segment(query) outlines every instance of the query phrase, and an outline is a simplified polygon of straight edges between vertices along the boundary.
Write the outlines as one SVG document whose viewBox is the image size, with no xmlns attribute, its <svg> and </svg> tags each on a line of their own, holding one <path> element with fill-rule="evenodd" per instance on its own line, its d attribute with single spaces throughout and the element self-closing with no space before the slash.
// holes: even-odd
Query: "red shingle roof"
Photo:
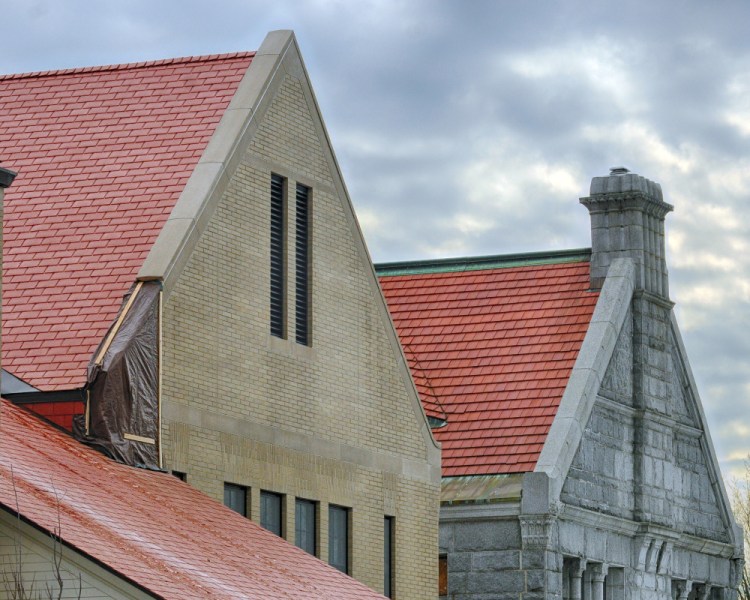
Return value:
<svg viewBox="0 0 750 600">
<path fill-rule="evenodd" d="M 533 470 L 554 417 L 593 313 L 598 294 L 589 292 L 589 262 L 568 262 L 454 272 L 403 272 L 399 275 L 380 275 L 380 282 L 427 414 L 438 416 L 435 406 L 438 401 L 447 415 L 447 426 L 432 431 L 442 444 L 442 476 L 456 476 L 526 472 Z"/>
<path fill-rule="evenodd" d="M 0 156 L 4 166 L 19 173 L 12 187 L 6 191 L 3 290 L 3 367 L 33 386 L 46 390 L 70 389 L 83 386 L 87 362 L 117 312 L 119 305 L 162 227 L 252 59 L 252 52 L 0 77 L 0 112 L 3 116 Z"/>
<path fill-rule="evenodd" d="M 4 401 L 0 405 L 0 504 L 16 512 L 16 490 L 21 516 L 47 531 L 59 529 L 66 544 L 104 564 L 118 574 L 159 597 L 181 599 L 334 599 L 376 599 L 382 596 L 225 507 L 169 474 L 124 466 L 83 445 L 16 406 Z"/>
</svg>

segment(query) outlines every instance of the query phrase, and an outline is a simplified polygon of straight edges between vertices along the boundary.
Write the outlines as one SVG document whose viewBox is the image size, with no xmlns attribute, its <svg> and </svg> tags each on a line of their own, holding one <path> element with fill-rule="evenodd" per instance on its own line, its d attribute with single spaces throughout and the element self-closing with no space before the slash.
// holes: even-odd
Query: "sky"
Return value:
<svg viewBox="0 0 750 600">
<path fill-rule="evenodd" d="M 12 73 L 257 49 L 270 29 L 294 29 L 372 257 L 376 262 L 590 247 L 589 215 L 577 200 L 587 195 L 591 177 L 606 175 L 612 166 L 622 166 L 662 184 L 665 200 L 676 208 L 667 218 L 667 253 L 671 295 L 725 478 L 743 474 L 750 447 L 750 35 L 750 2 L 667 1 L 425 0 L 276 0 L 265 2 L 246 0 L 0 0 L 4 22 L 0 35 L 0 73 Z"/>
</svg>

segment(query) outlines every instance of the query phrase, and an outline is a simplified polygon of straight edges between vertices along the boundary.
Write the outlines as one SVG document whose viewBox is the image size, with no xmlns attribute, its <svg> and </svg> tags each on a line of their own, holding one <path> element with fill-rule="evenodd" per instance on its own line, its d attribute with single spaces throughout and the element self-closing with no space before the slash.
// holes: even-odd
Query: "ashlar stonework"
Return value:
<svg viewBox="0 0 750 600">
<path fill-rule="evenodd" d="M 557 599 L 584 600 L 734 599 L 743 562 L 742 535 L 731 512 L 698 393 L 669 299 L 664 247 L 664 217 L 671 207 L 663 201 L 660 186 L 619 168 L 607 177 L 593 179 L 590 197 L 581 199 L 592 215 L 591 287 L 601 289 L 597 306 L 564 395 L 534 471 L 513 477 L 522 477 L 521 494 L 507 494 L 502 502 L 443 502 L 440 524 L 440 551 L 447 556 L 448 580 L 447 598 L 454 600 Z"/>
</svg>

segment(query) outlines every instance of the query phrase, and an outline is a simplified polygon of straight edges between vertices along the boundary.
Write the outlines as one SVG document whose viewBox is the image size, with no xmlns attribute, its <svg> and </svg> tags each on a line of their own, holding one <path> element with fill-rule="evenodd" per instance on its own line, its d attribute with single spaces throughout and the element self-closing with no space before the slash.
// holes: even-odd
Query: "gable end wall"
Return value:
<svg viewBox="0 0 750 600">
<path fill-rule="evenodd" d="M 6 594 L 12 594 L 14 575 L 23 581 L 28 598 L 47 598 L 47 586 L 52 592 L 52 597 L 57 598 L 59 590 L 57 579 L 58 573 L 63 582 L 60 598 L 64 600 L 130 600 L 147 599 L 153 597 L 69 548 L 54 543 L 52 538 L 19 519 L 5 510 L 0 509 L 0 590 Z M 59 574 L 53 567 L 54 554 L 61 552 Z"/>
<path fill-rule="evenodd" d="M 299 497 L 319 502 L 318 556 L 328 559 L 327 510 L 330 503 L 352 508 L 352 575 L 377 591 L 383 588 L 383 516 L 395 516 L 396 594 L 406 598 L 432 598 L 437 585 L 437 513 L 439 488 L 435 449 L 423 435 L 423 415 L 415 412 L 393 347 L 371 281 L 371 267 L 358 246 L 358 230 L 352 229 L 347 198 L 341 196 L 299 60 L 292 52 L 286 56 L 267 93 L 265 114 L 255 117 L 257 127 L 165 302 L 163 317 L 163 443 L 165 467 L 187 473 L 188 482 L 221 502 L 224 481 L 249 487 L 249 517 L 259 521 L 261 489 L 285 495 L 285 537 L 294 542 L 294 498 Z M 288 178 L 288 340 L 269 335 L 270 194 L 271 172 Z M 312 188 L 312 348 L 294 343 L 293 299 L 294 295 L 294 188 L 296 181 Z"/>
</svg>

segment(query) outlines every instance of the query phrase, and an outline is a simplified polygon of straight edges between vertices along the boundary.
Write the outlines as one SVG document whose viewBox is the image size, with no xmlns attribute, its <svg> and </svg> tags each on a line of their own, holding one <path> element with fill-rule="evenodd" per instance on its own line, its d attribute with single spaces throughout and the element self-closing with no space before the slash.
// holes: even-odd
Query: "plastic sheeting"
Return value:
<svg viewBox="0 0 750 600">
<path fill-rule="evenodd" d="M 158 282 L 145 282 L 140 286 L 136 285 L 125 298 L 117 319 L 90 361 L 88 369 L 88 434 L 85 441 L 100 448 L 116 460 L 129 465 L 159 469 L 159 408 L 158 404 L 159 332 L 159 295 L 162 285 Z M 97 365 L 97 359 L 110 338 L 109 346 Z M 128 304 L 133 294 L 132 303 Z"/>
</svg>

